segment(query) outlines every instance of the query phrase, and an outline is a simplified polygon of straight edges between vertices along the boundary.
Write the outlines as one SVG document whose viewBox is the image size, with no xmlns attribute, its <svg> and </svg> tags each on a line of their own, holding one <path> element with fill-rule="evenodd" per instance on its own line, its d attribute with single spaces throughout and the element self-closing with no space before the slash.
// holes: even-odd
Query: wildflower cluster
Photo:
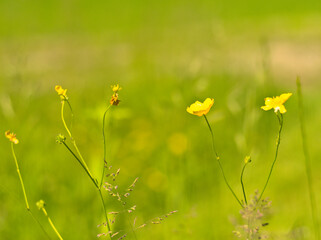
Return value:
<svg viewBox="0 0 321 240">
<path fill-rule="evenodd" d="M 263 236 L 260 232 L 260 227 L 257 221 L 263 217 L 263 211 L 270 206 L 270 202 L 261 199 L 270 179 L 275 163 L 277 159 L 280 142 L 280 137 L 283 125 L 283 115 L 286 111 L 284 104 L 289 98 L 293 93 L 284 93 L 279 96 L 271 98 L 269 97 L 265 98 L 265 106 L 260 107 L 264 110 L 267 111 L 273 108 L 275 112 L 279 122 L 279 128 L 277 140 L 277 144 L 275 157 L 270 169 L 269 174 L 260 195 L 258 195 L 258 191 L 253 199 L 249 202 L 247 201 L 245 188 L 243 180 L 243 176 L 246 166 L 252 161 L 250 156 L 247 156 L 244 160 L 244 165 L 241 174 L 240 180 L 242 188 L 243 194 L 243 198 L 241 201 L 235 193 L 227 179 L 221 163 L 220 158 L 216 150 L 214 142 L 214 136 L 213 131 L 209 122 L 206 115 L 214 104 L 214 99 L 208 97 L 203 103 L 198 101 L 192 104 L 186 109 L 188 113 L 198 116 L 203 116 L 208 126 L 212 139 L 212 145 L 215 159 L 217 160 L 220 169 L 226 185 L 232 194 L 235 199 L 242 208 L 241 213 L 243 218 L 247 220 L 247 224 L 240 226 L 241 231 L 238 230 L 233 233 L 239 237 L 244 237 L 244 239 L 263 239 Z"/>
</svg>

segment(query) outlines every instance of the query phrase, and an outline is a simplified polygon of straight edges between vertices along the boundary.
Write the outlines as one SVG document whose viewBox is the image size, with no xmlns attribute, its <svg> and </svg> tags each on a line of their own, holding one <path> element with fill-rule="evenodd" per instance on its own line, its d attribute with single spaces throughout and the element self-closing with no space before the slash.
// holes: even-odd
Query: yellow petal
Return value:
<svg viewBox="0 0 321 240">
<path fill-rule="evenodd" d="M 286 112 L 286 107 L 285 109 L 284 105 L 280 105 L 279 108 L 280 113 L 282 114 Z"/>
<path fill-rule="evenodd" d="M 282 104 L 288 100 L 290 96 L 291 98 L 292 94 L 293 93 L 285 93 L 280 95 L 280 99 L 282 103 Z"/>
<path fill-rule="evenodd" d="M 186 107 L 188 108 L 186 109 L 188 113 L 193 114 L 193 112 L 190 107 Z"/>
<path fill-rule="evenodd" d="M 267 111 L 273 108 L 272 106 L 263 106 L 260 108 L 264 110 Z"/>
<path fill-rule="evenodd" d="M 265 105 L 271 105 L 273 102 L 273 98 L 268 97 L 266 98 L 265 99 Z"/>
</svg>

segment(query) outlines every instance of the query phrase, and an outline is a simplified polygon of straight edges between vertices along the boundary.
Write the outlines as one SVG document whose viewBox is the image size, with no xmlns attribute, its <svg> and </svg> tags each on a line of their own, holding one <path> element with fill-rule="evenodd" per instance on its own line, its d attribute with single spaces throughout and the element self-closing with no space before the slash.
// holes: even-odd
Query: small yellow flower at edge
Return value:
<svg viewBox="0 0 321 240">
<path fill-rule="evenodd" d="M 186 110 L 191 114 L 195 115 L 200 116 L 206 115 L 209 111 L 214 103 L 214 99 L 212 98 L 208 98 L 202 103 L 198 101 L 197 101 L 189 106 Z"/>
<path fill-rule="evenodd" d="M 12 133 L 8 130 L 8 131 L 5 132 L 5 134 L 6 138 L 7 138 L 12 142 L 15 144 L 18 144 L 19 142 L 20 141 L 16 138 L 16 134 Z"/>
<path fill-rule="evenodd" d="M 67 89 L 63 89 L 60 85 L 56 85 L 55 88 L 56 91 L 61 98 L 62 99 L 67 99 L 67 94 L 66 96 Z"/>
<path fill-rule="evenodd" d="M 261 108 L 266 111 L 270 110 L 270 109 L 274 108 L 274 112 L 277 113 L 278 111 L 282 114 L 286 112 L 286 110 L 283 104 L 287 101 L 292 94 L 293 93 L 284 93 L 279 96 L 271 98 L 269 97 L 265 98 L 265 106 L 262 106 Z"/>
<path fill-rule="evenodd" d="M 118 83 L 117 85 L 113 85 L 111 86 L 112 90 L 112 91 L 116 93 L 122 89 L 119 85 Z"/>
</svg>

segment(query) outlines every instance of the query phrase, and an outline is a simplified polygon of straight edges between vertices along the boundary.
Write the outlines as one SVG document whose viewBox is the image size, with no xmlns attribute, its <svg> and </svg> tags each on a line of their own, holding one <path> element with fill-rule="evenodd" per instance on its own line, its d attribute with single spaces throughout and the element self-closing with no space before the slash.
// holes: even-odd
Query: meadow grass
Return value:
<svg viewBox="0 0 321 240">
<path fill-rule="evenodd" d="M 317 1 L 304 2 L 294 1 L 257 3 L 198 1 L 169 1 L 146 3 L 101 2 L 89 6 L 82 0 L 79 5 L 63 2 L 1 1 L 0 16 L 0 89 L 0 124 L 2 132 L 12 128 L 22 142 L 15 148 L 31 207 L 41 198 L 48 203 L 46 208 L 64 239 L 92 239 L 100 230 L 96 225 L 105 221 L 100 200 L 92 183 L 79 168 L 79 163 L 60 146 L 55 144 L 55 137 L 61 130 L 60 107 L 51 88 L 57 83 L 71 90 L 68 94 L 72 101 L 75 117 L 72 132 L 93 176 L 101 176 L 103 160 L 103 140 L 101 136 L 101 119 L 109 102 L 110 84 L 117 82 L 124 86 L 121 107 L 112 109 L 105 122 L 107 142 L 106 149 L 110 164 L 122 170 L 122 177 L 118 179 L 119 189 L 126 189 L 129 181 L 139 176 L 140 183 L 131 196 L 137 204 L 137 218 L 142 221 L 178 209 L 178 213 L 163 224 L 147 227 L 138 233 L 140 239 L 233 239 L 231 219 L 238 218 L 239 207 L 226 186 L 216 162 L 212 160 L 211 144 L 205 122 L 188 115 L 185 111 L 186 106 L 197 99 L 212 97 L 217 100 L 215 107 L 207 116 L 215 131 L 215 138 L 230 185 L 238 196 L 244 195 L 240 183 L 240 171 L 244 165 L 244 156 L 251 156 L 252 162 L 246 168 L 243 178 L 248 200 L 254 191 L 263 187 L 275 153 L 275 136 L 278 126 L 275 116 L 260 111 L 264 97 L 276 95 L 286 91 L 295 92 L 295 77 L 300 73 L 305 93 L 305 117 L 312 170 L 317 172 L 321 167 L 319 156 L 320 109 L 319 34 L 320 6 Z M 274 201 L 267 229 L 275 239 L 312 239 L 313 223 L 308 209 L 309 198 L 300 137 L 298 112 L 295 94 L 289 103 L 278 160 L 264 195 Z M 4 239 L 44 239 L 43 233 L 26 213 L 21 189 L 6 138 L 0 138 L 2 162 L 0 170 L 0 236 Z M 33 212 L 48 233 L 53 232 L 42 212 Z M 316 202 L 320 199 L 320 181 L 315 174 L 313 180 Z M 120 230 L 128 221 L 124 218 L 116 223 Z M 119 207 L 119 203 L 110 203 L 110 209 Z M 315 215 L 320 216 L 320 211 L 316 208 Z M 68 124 L 71 115 L 66 114 Z"/>
</svg>

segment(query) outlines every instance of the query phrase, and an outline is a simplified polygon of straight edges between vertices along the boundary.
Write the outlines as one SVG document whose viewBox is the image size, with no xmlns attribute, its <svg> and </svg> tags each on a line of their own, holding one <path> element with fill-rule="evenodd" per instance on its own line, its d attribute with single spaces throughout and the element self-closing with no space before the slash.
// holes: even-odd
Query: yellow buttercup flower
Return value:
<svg viewBox="0 0 321 240">
<path fill-rule="evenodd" d="M 279 96 L 271 98 L 269 97 L 265 98 L 265 106 L 262 106 L 261 108 L 266 111 L 270 110 L 270 109 L 274 108 L 274 112 L 277 113 L 278 111 L 282 114 L 286 112 L 286 110 L 283 104 L 287 101 L 292 94 L 293 93 L 284 93 Z"/>
<path fill-rule="evenodd" d="M 62 99 L 67 99 L 67 94 L 66 96 L 67 89 L 63 89 L 60 85 L 56 85 L 55 88 L 56 91 L 61 98 Z"/>
<path fill-rule="evenodd" d="M 112 90 L 112 91 L 116 93 L 122 89 L 119 85 L 118 83 L 117 85 L 113 85 L 111 86 Z"/>
<path fill-rule="evenodd" d="M 8 131 L 5 132 L 5 134 L 6 138 L 7 138 L 12 142 L 15 144 L 18 144 L 19 142 L 20 141 L 16 138 L 16 134 L 12 133 L 8 130 Z"/>
<path fill-rule="evenodd" d="M 209 111 L 214 103 L 214 99 L 212 98 L 208 98 L 202 103 L 198 101 L 197 101 L 189 106 L 186 110 L 191 114 L 195 115 L 200 116 L 206 115 Z"/>
</svg>

